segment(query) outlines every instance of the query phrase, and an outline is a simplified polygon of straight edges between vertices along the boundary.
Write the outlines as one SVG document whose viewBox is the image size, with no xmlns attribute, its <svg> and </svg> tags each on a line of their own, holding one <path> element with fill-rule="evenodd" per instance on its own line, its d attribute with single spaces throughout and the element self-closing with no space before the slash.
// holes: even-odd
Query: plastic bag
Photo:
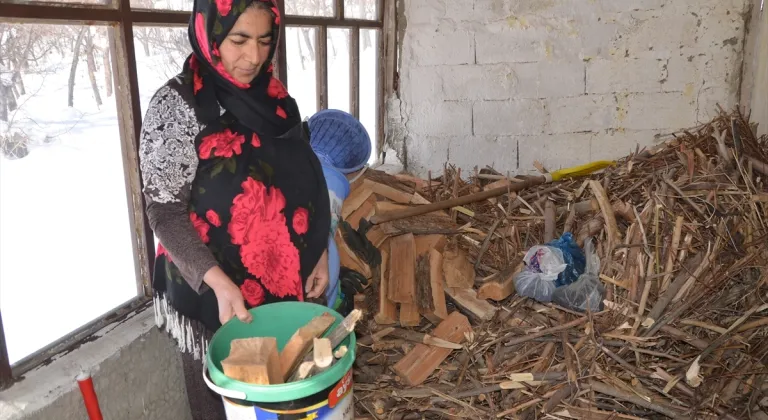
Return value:
<svg viewBox="0 0 768 420">
<path fill-rule="evenodd" d="M 565 286 L 574 282 L 585 272 L 585 254 L 574 240 L 573 236 L 570 232 L 566 232 L 559 238 L 544 244 L 552 249 L 560 250 L 562 259 L 566 265 L 566 269 L 562 270 L 555 281 L 557 287 Z"/>
<path fill-rule="evenodd" d="M 558 248 L 546 246 L 534 246 L 528 250 L 524 257 L 525 269 L 516 275 L 514 279 L 515 289 L 519 295 L 531 298 L 541 302 L 550 302 L 552 294 L 557 286 L 555 281 L 558 277 L 567 267 L 564 261 L 563 252 Z"/>
<path fill-rule="evenodd" d="M 565 308 L 577 311 L 584 312 L 588 309 L 593 312 L 602 311 L 604 308 L 603 300 L 605 295 L 605 288 L 599 278 L 600 265 L 600 261 L 595 250 L 591 237 L 585 244 L 584 254 L 585 264 L 585 271 L 576 281 L 570 284 L 556 288 L 552 293 L 551 297 L 551 301 L 556 304 Z"/>
<path fill-rule="evenodd" d="M 534 246 L 527 251 L 524 260 L 527 270 L 540 274 L 541 278 L 545 280 L 552 281 L 558 278 L 559 274 L 564 271 L 567 267 L 564 261 L 563 252 L 559 249 L 546 246 Z"/>
<path fill-rule="evenodd" d="M 556 290 L 555 282 L 551 280 L 547 280 L 543 278 L 542 273 L 537 273 L 527 269 L 525 269 L 517 274 L 514 279 L 515 289 L 518 295 L 534 299 L 540 302 L 550 302 L 554 291 Z"/>
</svg>

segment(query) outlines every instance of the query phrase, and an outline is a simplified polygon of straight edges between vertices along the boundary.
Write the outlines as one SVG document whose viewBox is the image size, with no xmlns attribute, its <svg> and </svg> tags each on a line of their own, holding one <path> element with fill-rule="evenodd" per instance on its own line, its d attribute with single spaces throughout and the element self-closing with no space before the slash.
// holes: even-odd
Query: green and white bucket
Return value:
<svg viewBox="0 0 768 420">
<path fill-rule="evenodd" d="M 252 337 L 275 337 L 280 351 L 295 332 L 313 318 L 329 311 L 337 319 L 331 330 L 343 321 L 343 317 L 337 312 L 325 306 L 306 302 L 280 302 L 260 306 L 250 310 L 254 320 L 248 325 L 235 318 L 223 325 L 213 336 L 204 361 L 203 376 L 207 386 L 222 397 L 228 420 L 254 420 L 271 419 L 280 420 L 319 419 L 354 420 L 352 367 L 355 357 L 356 338 L 353 332 L 341 343 L 349 348 L 346 355 L 325 371 L 304 380 L 289 383 L 272 385 L 254 385 L 231 379 L 223 374 L 220 362 L 229 355 L 231 340 Z"/>
</svg>

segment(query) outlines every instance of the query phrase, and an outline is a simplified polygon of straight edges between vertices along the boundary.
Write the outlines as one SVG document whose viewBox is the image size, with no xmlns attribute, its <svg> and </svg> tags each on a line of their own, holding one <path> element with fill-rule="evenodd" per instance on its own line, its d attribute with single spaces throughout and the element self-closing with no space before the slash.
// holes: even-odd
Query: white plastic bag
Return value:
<svg viewBox="0 0 768 420">
<path fill-rule="evenodd" d="M 518 295 L 531 298 L 544 303 L 551 301 L 551 297 L 556 288 L 555 281 L 543 279 L 543 275 L 526 269 L 523 270 L 514 277 L 515 289 Z"/>
<path fill-rule="evenodd" d="M 552 281 L 556 279 L 560 273 L 564 271 L 567 267 L 564 261 L 562 250 L 556 248 L 542 245 L 543 246 L 535 246 L 529 249 L 524 257 L 524 261 L 528 270 L 538 273 L 540 273 L 542 279 Z"/>
<path fill-rule="evenodd" d="M 553 247 L 545 246 L 535 246 L 530 248 L 524 257 L 525 269 L 515 276 L 514 280 L 516 292 L 520 295 L 534 299 L 540 302 L 550 302 L 553 293 L 557 287 L 555 281 L 560 273 L 564 271 L 567 267 L 564 261 L 562 250 Z"/>
</svg>

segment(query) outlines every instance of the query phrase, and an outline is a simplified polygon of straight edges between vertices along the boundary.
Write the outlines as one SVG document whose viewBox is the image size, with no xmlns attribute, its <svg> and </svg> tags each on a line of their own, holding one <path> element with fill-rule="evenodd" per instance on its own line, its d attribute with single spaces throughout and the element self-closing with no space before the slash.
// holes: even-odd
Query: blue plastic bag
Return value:
<svg viewBox="0 0 768 420">
<path fill-rule="evenodd" d="M 596 253 L 591 237 L 586 243 L 584 249 L 584 253 L 586 257 L 586 264 L 585 271 L 576 282 L 556 289 L 551 295 L 551 301 L 565 308 L 585 313 L 588 309 L 595 312 L 602 311 L 604 308 L 603 300 L 605 295 L 605 288 L 599 278 L 600 266 L 600 260 Z"/>
<path fill-rule="evenodd" d="M 570 232 L 566 232 L 559 238 L 544 245 L 556 248 L 562 251 L 563 260 L 567 266 L 565 270 L 560 273 L 554 282 L 556 287 L 564 286 L 574 282 L 584 273 L 586 262 L 586 258 L 584 253 L 574 240 L 573 236 Z"/>
</svg>

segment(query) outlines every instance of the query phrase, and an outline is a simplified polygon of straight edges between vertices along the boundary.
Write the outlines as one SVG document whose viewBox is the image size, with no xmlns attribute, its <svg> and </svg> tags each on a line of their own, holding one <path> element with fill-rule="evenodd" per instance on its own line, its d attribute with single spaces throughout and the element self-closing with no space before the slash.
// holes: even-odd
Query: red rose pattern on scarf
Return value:
<svg viewBox="0 0 768 420">
<path fill-rule="evenodd" d="M 210 228 L 210 226 L 204 219 L 200 217 L 195 213 L 190 213 L 190 219 L 192 222 L 194 227 L 202 241 L 207 244 L 211 240 L 208 236 L 208 232 Z"/>
<path fill-rule="evenodd" d="M 213 151 L 213 156 L 232 158 L 233 154 L 238 155 L 242 152 L 242 145 L 245 141 L 245 137 L 241 134 L 234 133 L 230 129 L 226 129 L 222 132 L 216 133 L 207 136 L 202 139 L 202 143 L 199 152 L 200 159 L 208 159 L 212 157 L 211 154 Z"/>
<path fill-rule="evenodd" d="M 221 221 L 219 216 L 216 212 L 212 210 L 208 210 L 206 213 L 206 218 L 210 224 L 216 227 L 220 227 L 221 225 Z"/>
<path fill-rule="evenodd" d="M 295 232 L 300 235 L 304 235 L 308 231 L 309 227 L 309 214 L 307 209 L 303 208 L 297 208 L 294 212 L 292 225 Z"/>
<path fill-rule="evenodd" d="M 195 55 L 192 55 L 189 62 L 191 68 L 193 72 L 193 94 L 197 94 L 203 86 L 203 82 L 202 78 L 199 73 L 199 64 Z"/>
<path fill-rule="evenodd" d="M 250 279 L 246 279 L 240 287 L 241 292 L 246 302 L 252 307 L 257 306 L 261 304 L 265 301 L 265 296 L 263 287 L 257 281 Z"/>
<path fill-rule="evenodd" d="M 274 98 L 278 99 L 282 99 L 288 96 L 287 92 L 284 85 L 276 78 L 272 77 L 269 84 L 268 89 L 268 95 Z"/>
<path fill-rule="evenodd" d="M 220 15 L 223 16 L 227 16 L 231 10 L 232 6 L 232 0 L 216 0 L 217 9 L 218 9 Z"/>
<path fill-rule="evenodd" d="M 272 294 L 279 297 L 296 296 L 302 301 L 299 252 L 291 240 L 284 213 L 286 201 L 281 191 L 275 188 L 268 189 L 264 184 L 248 177 L 242 184 L 243 192 L 235 197 L 231 211 L 232 217 L 228 229 L 233 244 L 240 245 L 240 253 L 241 259 L 248 272 L 259 279 L 265 288 Z"/>
</svg>

